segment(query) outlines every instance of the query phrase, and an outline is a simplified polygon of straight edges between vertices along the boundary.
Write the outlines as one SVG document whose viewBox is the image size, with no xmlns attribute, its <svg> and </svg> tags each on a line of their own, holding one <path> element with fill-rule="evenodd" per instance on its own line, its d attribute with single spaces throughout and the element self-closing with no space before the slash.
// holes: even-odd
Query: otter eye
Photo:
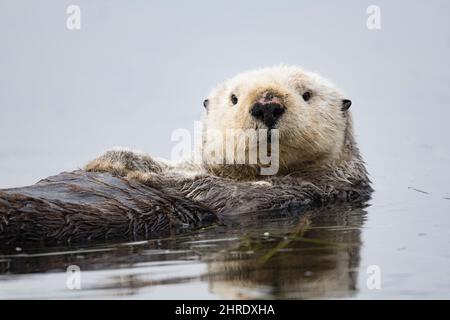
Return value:
<svg viewBox="0 0 450 320">
<path fill-rule="evenodd" d="M 307 91 L 305 93 L 304 92 L 302 96 L 304 100 L 305 101 L 306 101 L 310 100 L 311 96 L 311 92 Z"/>
<path fill-rule="evenodd" d="M 232 94 L 230 98 L 232 103 L 234 104 L 232 105 L 236 105 L 238 103 L 238 99 L 236 95 L 234 94 Z"/>
<path fill-rule="evenodd" d="M 207 108 L 209 104 L 209 100 L 207 99 L 206 98 L 203 102 L 203 106 L 206 108 Z"/>
</svg>

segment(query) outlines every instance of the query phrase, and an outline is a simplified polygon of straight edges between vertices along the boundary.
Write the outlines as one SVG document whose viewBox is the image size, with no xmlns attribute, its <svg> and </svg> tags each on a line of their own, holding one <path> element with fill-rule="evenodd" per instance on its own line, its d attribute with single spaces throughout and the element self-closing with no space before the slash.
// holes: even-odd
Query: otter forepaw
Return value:
<svg viewBox="0 0 450 320">
<path fill-rule="evenodd" d="M 108 172 L 125 177 L 129 175 L 135 178 L 141 176 L 143 181 L 147 181 L 151 175 L 161 173 L 166 165 L 153 159 L 148 155 L 140 152 L 136 152 L 124 149 L 114 149 L 109 151 L 87 164 L 84 169 L 91 172 Z"/>
</svg>

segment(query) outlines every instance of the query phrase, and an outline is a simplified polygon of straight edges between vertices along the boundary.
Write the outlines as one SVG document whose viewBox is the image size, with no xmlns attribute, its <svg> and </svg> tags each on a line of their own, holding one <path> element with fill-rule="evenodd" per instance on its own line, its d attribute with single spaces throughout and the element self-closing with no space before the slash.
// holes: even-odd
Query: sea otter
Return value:
<svg viewBox="0 0 450 320">
<path fill-rule="evenodd" d="M 371 191 L 369 178 L 354 138 L 350 110 L 351 100 L 347 98 L 330 82 L 316 74 L 307 72 L 297 67 L 279 66 L 242 73 L 217 86 L 203 102 L 206 110 L 203 120 L 202 164 L 187 162 L 175 165 L 164 161 L 156 161 L 148 155 L 127 150 L 111 150 L 88 164 L 85 169 L 89 171 L 110 172 L 149 184 L 206 204 L 221 213 L 235 214 L 243 211 L 279 209 L 299 205 L 316 205 L 339 201 L 359 201 L 367 197 Z M 252 164 L 247 163 L 233 164 L 215 159 L 214 152 L 223 147 L 226 134 L 230 129 L 241 130 L 265 130 L 269 133 L 275 128 L 278 132 L 278 172 L 272 175 L 260 175 L 262 165 L 257 162 Z M 232 151 L 236 150 L 239 139 L 235 139 Z M 245 151 L 249 154 L 251 146 L 247 143 Z M 220 158 L 230 157 L 225 150 Z M 214 131 L 224 135 L 209 134 Z"/>
<path fill-rule="evenodd" d="M 47 179 L 35 186 L 0 191 L 0 240 L 5 233 L 14 241 L 11 231 L 19 232 L 23 226 L 33 238 L 63 241 L 69 240 L 149 237 L 159 231 L 167 231 L 174 225 L 197 225 L 198 220 L 213 221 L 202 217 L 234 215 L 251 211 L 303 209 L 344 202 L 361 203 L 369 198 L 372 191 L 369 178 L 354 138 L 350 111 L 351 101 L 330 82 L 316 74 L 292 66 L 278 66 L 242 73 L 217 86 L 204 101 L 203 133 L 200 162 L 188 161 L 177 163 L 155 159 L 148 155 L 127 150 L 111 150 L 90 162 L 83 170 Z M 276 171 L 270 174 L 262 173 L 270 164 L 264 163 L 258 158 L 251 162 L 251 154 L 262 149 L 268 153 L 276 164 Z M 34 234 L 31 215 L 33 211 L 48 212 L 58 211 L 58 221 L 39 214 L 39 235 Z M 74 220 L 67 212 L 86 211 L 91 212 Z M 243 132 L 264 132 L 254 138 L 245 135 L 241 140 Z M 61 180 L 73 183 L 61 192 Z M 228 139 L 230 130 L 239 133 L 232 139 Z M 14 229 L 7 224 L 15 220 Z M 237 155 L 242 148 L 244 157 Z M 131 198 L 139 195 L 139 201 Z M 115 201 L 114 194 L 121 199 Z M 133 226 L 124 228 L 125 223 Z M 117 210 L 117 216 L 110 213 Z M 112 219 L 118 223 L 111 225 Z M 33 200 L 33 206 L 27 205 Z"/>
</svg>

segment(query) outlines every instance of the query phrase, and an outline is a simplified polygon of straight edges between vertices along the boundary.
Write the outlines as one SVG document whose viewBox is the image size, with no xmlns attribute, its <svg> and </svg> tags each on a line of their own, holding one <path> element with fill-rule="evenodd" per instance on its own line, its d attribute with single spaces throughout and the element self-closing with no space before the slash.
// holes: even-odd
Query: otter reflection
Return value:
<svg viewBox="0 0 450 320">
<path fill-rule="evenodd" d="M 361 241 L 361 227 L 365 218 L 365 209 L 338 208 L 340 209 L 323 209 L 304 216 L 284 234 L 269 232 L 266 240 L 243 236 L 238 247 L 219 253 L 208 265 L 210 290 L 224 298 L 237 299 L 271 298 L 278 299 L 300 299 L 350 296 L 357 291 L 357 283 Z"/>
<path fill-rule="evenodd" d="M 31 274 L 42 274 L 47 272 L 64 273 L 69 265 L 78 265 L 83 272 L 83 296 L 100 298 L 120 295 L 133 297 L 160 298 L 160 288 L 164 287 L 172 292 L 174 299 L 185 293 L 177 291 L 173 286 L 207 282 L 209 291 L 220 298 L 249 299 L 269 298 L 282 299 L 324 298 L 350 296 L 357 292 L 361 227 L 365 219 L 364 208 L 334 207 L 305 213 L 297 212 L 279 212 L 246 214 L 225 219 L 222 225 L 163 239 L 156 239 L 137 243 L 105 244 L 101 246 L 48 248 L 24 252 L 15 252 L 0 250 L 0 280 L 5 288 L 15 288 L 15 280 L 21 281 L 32 280 Z M 50 287 L 45 293 L 52 298 L 62 293 L 69 297 L 71 293 L 66 291 L 54 291 Z M 192 299 L 196 298 L 198 287 L 193 285 Z M 37 280 L 41 284 L 39 276 Z"/>
</svg>

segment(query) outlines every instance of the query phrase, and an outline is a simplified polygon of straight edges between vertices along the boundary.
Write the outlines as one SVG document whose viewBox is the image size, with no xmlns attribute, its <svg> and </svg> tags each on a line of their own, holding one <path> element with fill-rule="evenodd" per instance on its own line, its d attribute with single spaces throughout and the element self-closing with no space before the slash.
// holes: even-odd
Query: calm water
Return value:
<svg viewBox="0 0 450 320">
<path fill-rule="evenodd" d="M 366 212 L 360 208 L 339 208 L 332 211 L 323 210 L 308 214 L 300 214 L 293 212 L 279 212 L 260 214 L 253 213 L 227 222 L 223 226 L 207 228 L 179 236 L 132 243 L 46 250 L 33 249 L 2 256 L 0 265 L 2 285 L 1 298 L 41 297 L 46 298 L 110 298 L 115 297 L 130 298 L 290 298 L 337 297 L 354 296 L 357 291 L 361 242 L 361 227 L 364 223 Z M 72 292 L 66 288 L 65 266 L 78 265 L 81 270 L 82 290 Z M 41 287 L 44 280 L 45 288 Z"/>
<path fill-rule="evenodd" d="M 71 298 L 196 299 L 237 298 L 241 299 L 371 298 L 449 298 L 450 287 L 449 274 L 450 261 L 448 227 L 442 223 L 448 222 L 449 200 L 442 199 L 442 215 L 439 222 L 428 219 L 420 197 L 431 197 L 426 194 L 412 190 L 409 201 L 392 203 L 386 206 L 375 204 L 367 208 L 333 207 L 306 213 L 294 212 L 253 213 L 225 221 L 224 225 L 211 227 L 176 236 L 140 242 L 44 249 L 38 248 L 3 250 L 0 256 L 0 299 L 28 298 Z M 77 264 L 81 270 L 81 290 L 69 290 L 66 285 L 67 278 L 66 267 Z M 381 273 L 381 289 L 372 289 L 366 283 L 374 264 Z M 370 219 L 369 214 L 381 219 Z"/>
<path fill-rule="evenodd" d="M 25 1 L 1 0 L 0 8 L 0 188 L 32 184 L 44 177 L 80 167 L 105 149 L 117 145 L 141 149 L 158 156 L 169 158 L 172 146 L 171 132 L 178 128 L 190 129 L 203 112 L 202 101 L 210 88 L 225 78 L 247 69 L 282 63 L 301 65 L 329 77 L 345 90 L 351 100 L 357 138 L 374 185 L 373 198 L 365 208 L 331 207 L 315 212 L 253 213 L 217 226 L 173 237 L 136 243 L 96 244 L 84 247 L 0 249 L 0 298 L 190 298 L 414 298 L 450 298 L 450 18 L 450 3 L 446 1 L 375 1 L 381 7 L 382 29 L 374 31 L 366 28 L 366 9 L 372 2 L 345 0 L 345 5 L 331 1 L 268 1 L 264 3 L 221 1 L 196 6 L 165 1 L 79 1 L 83 17 L 81 31 L 68 31 L 65 26 L 65 1 Z M 77 264 L 81 270 L 81 291 L 66 288 L 66 267 Z M 367 284 L 372 269 L 380 271 L 381 289 L 372 289 Z"/>
</svg>

